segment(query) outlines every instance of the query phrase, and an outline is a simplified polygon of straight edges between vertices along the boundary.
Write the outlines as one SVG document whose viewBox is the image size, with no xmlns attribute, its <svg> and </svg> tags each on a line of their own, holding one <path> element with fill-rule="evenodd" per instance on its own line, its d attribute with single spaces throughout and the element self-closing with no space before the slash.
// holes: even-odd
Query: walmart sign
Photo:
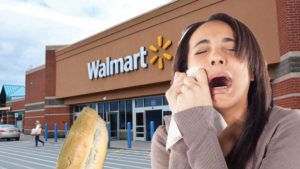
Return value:
<svg viewBox="0 0 300 169">
<path fill-rule="evenodd" d="M 110 57 L 106 57 L 105 62 L 104 62 L 100 59 L 87 63 L 88 72 L 88 76 L 90 80 L 112 76 L 118 74 L 134 71 L 135 71 L 140 67 L 146 69 L 148 65 L 147 66 L 146 59 L 147 53 L 146 49 L 143 45 L 137 53 L 116 59 L 111 60 L 111 58 Z"/>
</svg>

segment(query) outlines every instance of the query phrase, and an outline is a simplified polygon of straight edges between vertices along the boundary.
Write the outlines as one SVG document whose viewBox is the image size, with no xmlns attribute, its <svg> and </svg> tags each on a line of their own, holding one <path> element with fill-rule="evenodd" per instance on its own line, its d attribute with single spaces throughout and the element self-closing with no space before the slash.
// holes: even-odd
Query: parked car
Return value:
<svg viewBox="0 0 300 169">
<path fill-rule="evenodd" d="M 6 124 L 0 124 L 0 139 L 5 139 L 9 140 L 13 139 L 18 140 L 20 139 L 20 129 L 16 128 L 14 125 Z"/>
</svg>

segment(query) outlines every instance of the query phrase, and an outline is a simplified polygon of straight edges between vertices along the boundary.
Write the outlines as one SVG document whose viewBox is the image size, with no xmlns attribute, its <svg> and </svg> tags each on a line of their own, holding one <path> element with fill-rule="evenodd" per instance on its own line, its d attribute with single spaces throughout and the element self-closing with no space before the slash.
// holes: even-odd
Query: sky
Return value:
<svg viewBox="0 0 300 169">
<path fill-rule="evenodd" d="M 62 45 L 74 43 L 114 26 L 173 1 L 175 0 L 84 0 L 0 0 L 0 88 L 4 84 L 8 84 L 25 85 L 25 72 L 30 69 L 45 64 L 45 47 L 48 45 Z"/>
</svg>

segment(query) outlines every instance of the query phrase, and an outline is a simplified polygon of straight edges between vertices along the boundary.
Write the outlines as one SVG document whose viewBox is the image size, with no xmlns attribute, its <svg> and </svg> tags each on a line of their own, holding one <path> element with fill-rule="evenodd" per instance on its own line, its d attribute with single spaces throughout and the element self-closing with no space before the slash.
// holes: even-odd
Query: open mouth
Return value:
<svg viewBox="0 0 300 169">
<path fill-rule="evenodd" d="M 226 76 L 220 76 L 212 78 L 209 82 L 209 87 L 212 89 L 225 89 L 231 87 L 232 83 L 232 79 L 230 77 Z"/>
</svg>

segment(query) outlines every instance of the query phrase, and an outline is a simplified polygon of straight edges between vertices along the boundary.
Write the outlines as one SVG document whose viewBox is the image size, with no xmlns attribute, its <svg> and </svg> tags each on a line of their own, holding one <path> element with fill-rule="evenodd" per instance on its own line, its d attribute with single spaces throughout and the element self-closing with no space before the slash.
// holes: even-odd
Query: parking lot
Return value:
<svg viewBox="0 0 300 169">
<path fill-rule="evenodd" d="M 33 137 L 24 136 L 18 141 L 10 141 L 0 140 L 0 169 L 51 169 L 55 168 L 56 162 L 63 140 L 61 139 L 56 143 L 54 143 L 54 140 L 49 139 L 47 143 L 43 146 L 36 147 L 34 146 Z M 109 149 L 104 165 L 104 169 L 150 169 L 150 156 L 149 151 L 128 150 L 124 149 Z"/>
</svg>

